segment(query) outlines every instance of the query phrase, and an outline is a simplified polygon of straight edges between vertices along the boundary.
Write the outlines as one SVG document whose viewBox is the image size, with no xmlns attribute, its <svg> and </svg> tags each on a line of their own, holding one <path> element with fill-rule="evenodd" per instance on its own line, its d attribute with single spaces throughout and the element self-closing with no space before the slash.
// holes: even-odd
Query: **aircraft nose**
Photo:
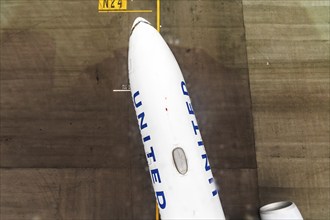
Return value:
<svg viewBox="0 0 330 220">
<path fill-rule="evenodd" d="M 142 22 L 145 23 L 150 24 L 150 22 L 145 19 L 141 17 L 137 17 L 134 21 L 131 29 L 132 32 L 133 30 L 138 24 Z"/>
</svg>

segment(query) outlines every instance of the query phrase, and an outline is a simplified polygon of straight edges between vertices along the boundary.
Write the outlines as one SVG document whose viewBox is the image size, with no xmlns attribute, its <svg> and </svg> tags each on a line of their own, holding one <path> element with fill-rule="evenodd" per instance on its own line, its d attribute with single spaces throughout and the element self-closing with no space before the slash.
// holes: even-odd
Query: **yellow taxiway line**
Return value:
<svg viewBox="0 0 330 220">
<path fill-rule="evenodd" d="M 160 0 L 157 0 L 157 31 L 160 32 Z"/>
<path fill-rule="evenodd" d="M 114 12 L 129 13 L 150 13 L 153 11 L 151 10 L 113 10 L 103 9 L 99 9 L 99 12 Z"/>
<path fill-rule="evenodd" d="M 159 211 L 157 201 L 156 202 L 156 208 L 155 206 L 156 210 L 155 212 L 156 214 L 155 218 L 156 220 L 160 220 L 159 217 Z"/>
</svg>

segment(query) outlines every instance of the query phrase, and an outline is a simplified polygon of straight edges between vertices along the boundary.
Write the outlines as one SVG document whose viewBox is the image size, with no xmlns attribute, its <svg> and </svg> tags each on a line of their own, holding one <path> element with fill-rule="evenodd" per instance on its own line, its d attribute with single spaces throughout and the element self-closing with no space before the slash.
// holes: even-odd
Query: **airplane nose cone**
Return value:
<svg viewBox="0 0 330 220">
<path fill-rule="evenodd" d="M 134 21 L 131 29 L 132 31 L 139 23 L 143 22 L 144 23 L 150 24 L 150 22 L 149 22 L 145 19 L 141 17 L 137 17 Z"/>
</svg>

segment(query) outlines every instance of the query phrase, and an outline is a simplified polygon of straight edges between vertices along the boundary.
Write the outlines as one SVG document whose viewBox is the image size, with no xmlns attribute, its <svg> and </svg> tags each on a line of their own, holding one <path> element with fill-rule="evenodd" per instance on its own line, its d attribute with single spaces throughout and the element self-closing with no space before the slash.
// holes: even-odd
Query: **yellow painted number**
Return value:
<svg viewBox="0 0 330 220">
<path fill-rule="evenodd" d="M 114 10 L 126 10 L 127 8 L 127 0 L 99 0 L 99 10 L 105 10 L 109 11 Z"/>
</svg>

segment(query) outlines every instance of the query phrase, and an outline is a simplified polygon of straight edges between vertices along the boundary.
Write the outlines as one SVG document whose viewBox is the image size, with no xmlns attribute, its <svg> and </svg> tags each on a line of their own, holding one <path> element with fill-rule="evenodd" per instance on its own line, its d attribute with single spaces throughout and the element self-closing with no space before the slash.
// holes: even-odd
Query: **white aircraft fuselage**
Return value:
<svg viewBox="0 0 330 220">
<path fill-rule="evenodd" d="M 129 42 L 129 53 L 128 57 L 129 67 L 129 78 L 132 96 L 146 156 L 152 182 L 162 219 L 225 219 L 217 189 L 192 105 L 186 85 L 179 66 L 169 47 L 158 32 L 144 18 L 137 18 L 133 25 Z"/>
</svg>

